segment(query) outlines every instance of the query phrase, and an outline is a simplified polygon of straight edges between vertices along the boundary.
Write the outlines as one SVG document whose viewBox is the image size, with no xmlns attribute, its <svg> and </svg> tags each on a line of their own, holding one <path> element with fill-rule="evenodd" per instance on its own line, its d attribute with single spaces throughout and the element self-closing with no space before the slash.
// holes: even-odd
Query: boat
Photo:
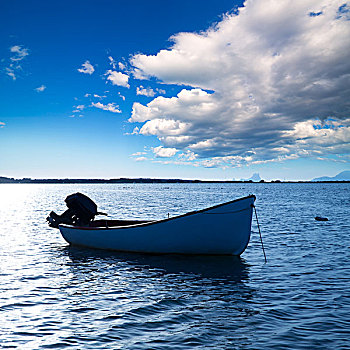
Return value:
<svg viewBox="0 0 350 350">
<path fill-rule="evenodd" d="M 230 255 L 238 256 L 242 254 L 249 243 L 251 232 L 252 213 L 256 197 L 251 195 L 200 210 L 160 220 L 92 220 L 85 224 L 69 223 L 61 223 L 57 225 L 64 239 L 71 245 L 91 248 L 129 252 L 160 254 Z"/>
</svg>

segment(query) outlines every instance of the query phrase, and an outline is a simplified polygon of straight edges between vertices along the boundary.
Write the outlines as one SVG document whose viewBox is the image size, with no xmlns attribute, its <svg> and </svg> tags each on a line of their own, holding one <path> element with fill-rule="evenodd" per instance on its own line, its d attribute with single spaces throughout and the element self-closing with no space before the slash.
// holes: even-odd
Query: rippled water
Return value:
<svg viewBox="0 0 350 350">
<path fill-rule="evenodd" d="M 350 349 L 350 184 L 191 184 L 67 185 L 1 184 L 0 192 L 0 347 L 24 349 L 68 348 L 77 349 L 302 349 Z M 253 193 L 258 197 L 256 203 L 268 260 L 265 265 L 255 222 L 251 242 L 241 258 L 218 257 L 157 256 L 106 252 L 68 247 L 58 231 L 47 227 L 45 219 L 50 210 L 65 211 L 64 197 L 77 191 L 90 195 L 99 205 L 99 210 L 108 212 L 114 218 L 162 218 L 191 211 Z M 329 217 L 329 222 L 318 222 L 313 219 L 316 215 Z"/>
</svg>

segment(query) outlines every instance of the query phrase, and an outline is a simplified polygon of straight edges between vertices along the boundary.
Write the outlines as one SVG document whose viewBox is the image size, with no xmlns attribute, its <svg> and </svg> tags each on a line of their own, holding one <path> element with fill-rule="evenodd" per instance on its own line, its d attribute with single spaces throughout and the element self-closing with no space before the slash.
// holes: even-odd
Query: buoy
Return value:
<svg viewBox="0 0 350 350">
<path fill-rule="evenodd" d="M 316 218 L 315 216 L 315 220 L 318 221 L 328 221 L 328 218 L 322 217 L 317 216 Z"/>
</svg>

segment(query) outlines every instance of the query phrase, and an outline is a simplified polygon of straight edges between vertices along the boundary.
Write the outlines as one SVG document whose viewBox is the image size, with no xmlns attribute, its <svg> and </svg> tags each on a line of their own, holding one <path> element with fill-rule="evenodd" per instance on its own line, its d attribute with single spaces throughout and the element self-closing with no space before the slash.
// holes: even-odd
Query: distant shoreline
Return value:
<svg viewBox="0 0 350 350">
<path fill-rule="evenodd" d="M 241 184 L 250 183 L 350 183 L 350 180 L 344 180 L 310 181 L 290 181 L 274 180 L 268 181 L 262 180 L 258 181 L 248 180 L 198 180 L 172 179 L 167 179 L 145 178 L 130 178 L 108 179 L 35 179 L 27 178 L 17 179 L 4 177 L 0 177 L 0 184 L 69 184 L 127 184 L 142 183 L 146 184 L 153 183 L 166 183 L 170 184 L 175 183 L 243 183 Z"/>
</svg>

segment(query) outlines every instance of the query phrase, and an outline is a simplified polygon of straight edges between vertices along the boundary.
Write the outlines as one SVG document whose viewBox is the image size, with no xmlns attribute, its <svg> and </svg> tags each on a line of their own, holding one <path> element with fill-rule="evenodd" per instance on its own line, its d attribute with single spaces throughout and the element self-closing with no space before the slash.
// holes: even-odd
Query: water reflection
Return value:
<svg viewBox="0 0 350 350">
<path fill-rule="evenodd" d="M 95 270 L 98 265 L 100 269 L 104 265 L 117 266 L 122 263 L 127 264 L 131 270 L 147 269 L 150 271 L 156 271 L 163 275 L 171 274 L 182 275 L 180 274 L 194 275 L 198 278 L 218 279 L 228 281 L 237 282 L 247 282 L 249 279 L 249 265 L 242 257 L 226 256 L 196 256 L 174 255 L 155 255 L 118 252 L 112 252 L 68 246 L 61 251 L 68 256 L 71 262 L 70 266 L 75 270 L 84 265 L 85 272 L 89 272 L 85 269 L 90 266 L 91 271 Z"/>
<path fill-rule="evenodd" d="M 67 301 L 65 315 L 70 324 L 84 324 L 84 318 L 95 319 L 95 334 L 106 341 L 118 339 L 121 347 L 146 349 L 158 348 L 160 340 L 167 347 L 189 348 L 208 345 L 208 336 L 224 340 L 229 332 L 235 331 L 237 323 L 248 325 L 258 312 L 254 305 L 256 290 L 251 287 L 249 274 L 250 266 L 243 259 L 235 257 L 164 255 L 148 255 L 129 253 L 122 253 L 72 247 L 68 246 L 57 251 L 65 263 L 66 276 L 61 279 L 61 298 Z M 72 339 L 83 343 L 87 334 L 73 335 Z M 251 343 L 248 336 L 242 335 L 239 342 Z M 194 333 L 194 329 L 200 329 L 200 333 Z M 215 333 L 211 334 L 213 328 Z"/>
</svg>

